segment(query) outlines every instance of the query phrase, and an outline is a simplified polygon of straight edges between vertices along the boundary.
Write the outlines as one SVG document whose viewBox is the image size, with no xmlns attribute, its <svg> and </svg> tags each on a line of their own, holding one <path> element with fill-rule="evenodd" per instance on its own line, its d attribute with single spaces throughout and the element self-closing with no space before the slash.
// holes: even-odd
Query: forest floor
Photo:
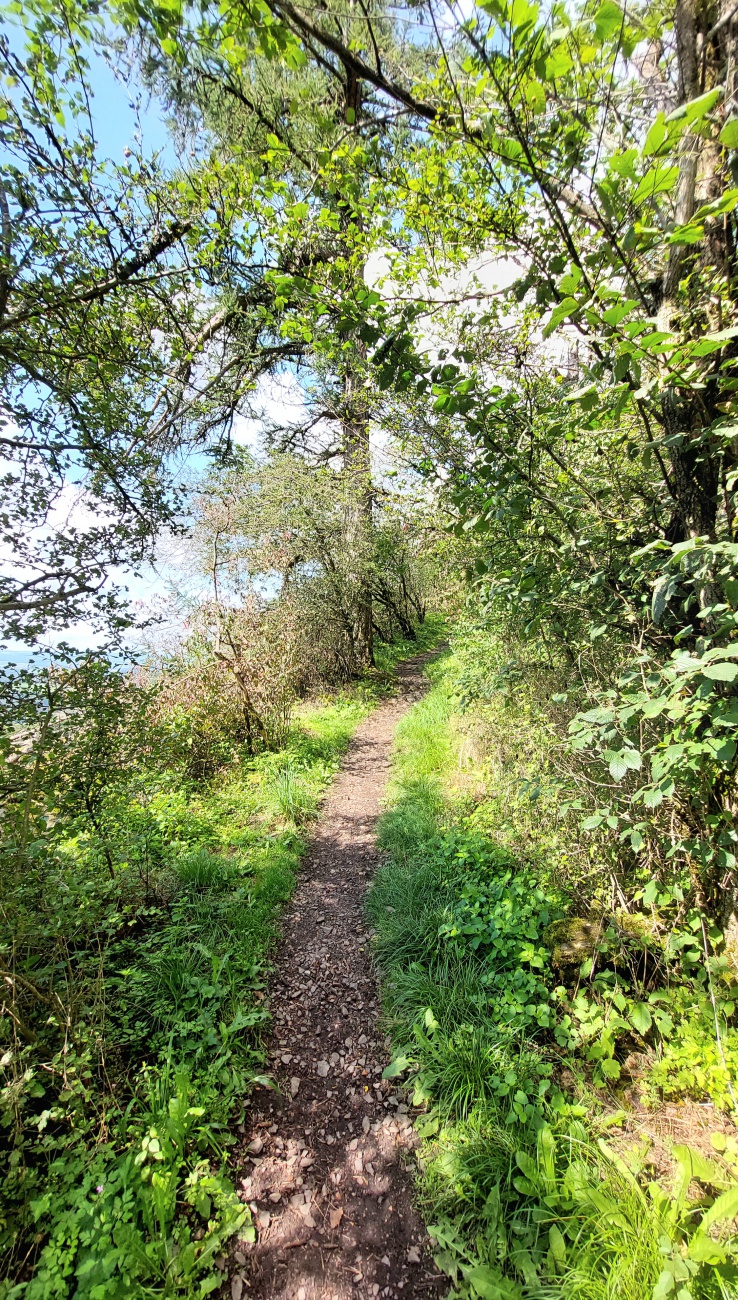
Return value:
<svg viewBox="0 0 738 1300">
<path fill-rule="evenodd" d="M 363 908 L 365 894 L 378 863 L 375 828 L 389 771 L 393 732 L 401 716 L 426 692 L 423 665 L 436 652 L 428 652 L 397 667 L 397 695 L 380 705 L 359 727 L 325 801 L 287 914 L 272 976 L 270 1064 L 280 1092 L 260 1089 L 248 1100 L 241 1143 L 231 1162 L 237 1185 L 253 1212 L 257 1235 L 255 1245 L 238 1244 L 229 1262 L 232 1300 L 371 1300 L 377 1296 L 417 1300 L 441 1293 L 445 1283 L 432 1262 L 429 1243 L 412 1202 L 414 1134 L 411 1111 L 382 1073 L 390 1058 L 381 1028 L 379 995 Z"/>
</svg>

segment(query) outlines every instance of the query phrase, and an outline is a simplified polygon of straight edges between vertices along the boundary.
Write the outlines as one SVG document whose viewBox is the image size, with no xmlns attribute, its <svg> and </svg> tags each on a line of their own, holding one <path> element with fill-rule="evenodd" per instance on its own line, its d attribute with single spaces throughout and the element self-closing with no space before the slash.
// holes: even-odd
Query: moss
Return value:
<svg viewBox="0 0 738 1300">
<path fill-rule="evenodd" d="M 544 933 L 544 942 L 551 951 L 551 961 L 554 966 L 561 967 L 580 964 L 593 954 L 602 936 L 604 925 L 603 919 L 591 920 L 577 917 L 573 917 L 553 922 Z"/>
</svg>

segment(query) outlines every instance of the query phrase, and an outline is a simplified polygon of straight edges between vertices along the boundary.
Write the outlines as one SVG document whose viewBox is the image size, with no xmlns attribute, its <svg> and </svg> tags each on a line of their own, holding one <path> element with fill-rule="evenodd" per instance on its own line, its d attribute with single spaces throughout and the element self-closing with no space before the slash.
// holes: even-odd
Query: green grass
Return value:
<svg viewBox="0 0 738 1300">
<path fill-rule="evenodd" d="M 390 643 L 379 641 L 374 644 L 375 666 L 378 671 L 384 673 L 390 672 L 397 664 L 422 652 L 435 648 L 447 633 L 447 625 L 444 616 L 430 612 L 417 630 L 416 640 L 400 637 Z"/>
<path fill-rule="evenodd" d="M 16 959 L 24 978 L 43 988 L 54 987 L 73 1015 L 63 1033 L 46 1003 L 24 1005 L 26 1032 L 3 1057 L 2 1115 L 10 1141 L 0 1187 L 0 1242 L 6 1265 L 0 1296 L 51 1297 L 197 1295 L 214 1275 L 211 1261 L 225 1235 L 249 1232 L 249 1215 L 219 1173 L 230 1138 L 230 1123 L 264 1069 L 265 983 L 282 910 L 292 894 L 309 824 L 357 725 L 375 704 L 378 688 L 360 686 L 332 699 L 303 706 L 283 750 L 239 759 L 207 783 L 196 783 L 171 770 L 141 775 L 108 829 L 117 872 L 112 881 L 85 836 L 57 834 L 55 857 L 19 879 L 4 904 L 16 937 Z M 194 1208 L 181 1217 L 190 1194 Z"/>
<path fill-rule="evenodd" d="M 596 1098 L 585 1105 L 560 1090 L 554 1069 L 563 1056 L 582 1076 L 588 1045 L 566 1026 L 545 940 L 546 927 L 576 903 L 582 878 L 565 827 L 543 815 L 555 805 L 549 729 L 525 696 L 494 699 L 475 717 L 465 716 L 458 703 L 459 660 L 447 654 L 430 667 L 431 690 L 398 725 L 388 806 L 379 824 L 379 839 L 385 858 L 367 902 L 381 976 L 385 1021 L 395 1046 L 390 1075 L 405 1080 L 416 1102 L 427 1109 L 418 1126 L 423 1139 L 418 1197 L 456 1297 L 474 1300 L 718 1300 L 734 1296 L 735 1245 L 723 1226 L 719 1249 L 693 1242 L 702 1210 L 689 1196 L 690 1177 L 703 1178 L 703 1206 L 716 1186 L 736 1187 L 734 1166 L 700 1172 L 687 1148 L 681 1185 L 648 1192 L 601 1138 Z M 499 746 L 507 756 L 502 795 L 483 790 L 499 769 Z M 471 723 L 486 742 L 469 757 Z M 567 888 L 566 863 L 571 864 L 572 894 Z"/>
<path fill-rule="evenodd" d="M 15 938 L 12 959 L 23 981 L 21 991 L 39 987 L 43 998 L 24 993 L 16 1009 L 23 1031 L 0 1039 L 0 1112 L 6 1137 L 0 1188 L 0 1298 L 32 1300 L 138 1300 L 158 1296 L 200 1297 L 221 1281 L 212 1261 L 230 1235 L 250 1233 L 250 1216 L 222 1174 L 233 1122 L 253 1084 L 264 1080 L 265 988 L 282 912 L 292 893 L 311 822 L 356 727 L 390 688 L 385 675 L 395 663 L 437 641 L 442 626 L 431 618 L 416 642 L 377 647 L 383 670 L 329 698 L 302 704 L 280 751 L 237 756 L 209 780 L 195 780 L 166 762 L 117 789 L 105 816 L 106 844 L 116 868 L 113 880 L 91 833 L 56 821 L 37 866 L 6 882 L 2 907 Z"/>
</svg>

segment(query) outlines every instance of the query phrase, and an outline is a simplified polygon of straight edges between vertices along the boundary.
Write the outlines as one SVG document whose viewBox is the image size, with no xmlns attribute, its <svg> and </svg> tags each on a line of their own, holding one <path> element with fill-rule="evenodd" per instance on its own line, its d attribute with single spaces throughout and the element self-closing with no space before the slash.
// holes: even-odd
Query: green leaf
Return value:
<svg viewBox="0 0 738 1300">
<path fill-rule="evenodd" d="M 619 1063 L 612 1059 L 604 1059 L 600 1061 L 599 1067 L 602 1074 L 607 1078 L 616 1081 L 620 1078 L 621 1071 L 621 1067 Z"/>
<path fill-rule="evenodd" d="M 674 1297 L 676 1292 L 676 1286 L 674 1276 L 672 1271 L 668 1269 L 663 1269 L 653 1289 L 652 1293 L 651 1300 L 669 1300 L 669 1297 Z"/>
<path fill-rule="evenodd" d="M 630 771 L 640 770 L 642 763 L 642 757 L 638 750 L 631 748 L 625 748 L 619 751 L 605 750 L 604 757 L 608 760 L 609 770 L 611 775 L 615 781 L 619 781 Z"/>
<path fill-rule="evenodd" d="M 687 1251 L 687 1258 L 702 1263 L 714 1266 L 725 1263 L 727 1258 L 725 1249 L 708 1235 L 700 1227 L 690 1239 Z"/>
<path fill-rule="evenodd" d="M 738 148 L 738 118 L 731 118 L 722 128 L 719 138 L 721 143 L 728 149 Z"/>
<path fill-rule="evenodd" d="M 628 298 L 626 301 L 617 305 L 607 309 L 603 314 L 602 319 L 608 325 L 615 326 L 638 305 L 636 301 Z"/>
<path fill-rule="evenodd" d="M 735 1218 L 738 1214 L 738 1185 L 734 1185 L 721 1194 L 703 1217 L 700 1226 L 702 1231 L 707 1232 L 718 1223 Z"/>
<path fill-rule="evenodd" d="M 474 1294 L 484 1300 L 522 1300 L 523 1292 L 521 1286 L 516 1282 L 506 1277 L 498 1270 L 488 1265 L 478 1264 L 472 1268 L 464 1270 L 465 1280 L 472 1287 Z"/>
<path fill-rule="evenodd" d="M 676 183 L 679 173 L 679 169 L 677 165 L 660 163 L 651 168 L 643 177 L 637 187 L 632 199 L 633 203 L 637 205 L 662 193 L 670 191 Z"/>
<path fill-rule="evenodd" d="M 664 799 L 664 793 L 659 787 L 652 787 L 645 790 L 643 794 L 643 801 L 644 807 L 651 809 L 660 806 Z"/>
<path fill-rule="evenodd" d="M 652 1018 L 651 1013 L 648 1007 L 645 1003 L 635 1003 L 631 1009 L 629 1017 L 630 1021 L 637 1033 L 643 1036 L 648 1033 L 652 1025 Z"/>
<path fill-rule="evenodd" d="M 542 332 L 544 338 L 548 338 L 558 326 L 574 312 L 579 306 L 577 300 L 572 297 L 567 297 L 559 304 L 554 308 L 548 321 Z"/>
<path fill-rule="evenodd" d="M 734 663 L 724 662 L 720 662 L 707 665 L 701 669 L 702 675 L 711 680 L 727 682 L 733 682 L 738 675 L 738 665 Z"/>
<path fill-rule="evenodd" d="M 604 0 L 594 16 L 596 34 L 600 41 L 606 41 L 617 31 L 621 29 L 624 23 L 624 14 L 620 7 L 612 0 Z"/>
<path fill-rule="evenodd" d="M 539 9 L 538 5 L 529 3 L 529 0 L 513 0 L 510 12 L 510 23 L 514 32 L 518 33 L 533 26 L 538 19 Z"/>
<path fill-rule="evenodd" d="M 412 1063 L 411 1059 L 404 1055 L 400 1055 L 392 1060 L 385 1068 L 382 1074 L 382 1078 L 389 1079 L 397 1077 L 406 1072 Z"/>
<path fill-rule="evenodd" d="M 659 113 L 656 119 L 648 131 L 641 154 L 645 157 L 650 156 L 658 152 L 661 148 L 669 139 L 669 130 L 666 124 L 666 120 L 663 113 Z"/>
<path fill-rule="evenodd" d="M 564 1237 L 557 1227 L 554 1224 L 549 1230 L 549 1243 L 551 1253 L 558 1269 L 564 1269 L 566 1262 L 566 1245 Z"/>
<path fill-rule="evenodd" d="M 723 92 L 722 87 L 717 87 L 680 106 L 665 118 L 667 123 L 676 122 L 683 120 L 690 125 L 697 121 L 702 120 L 715 106 L 722 96 Z"/>
</svg>

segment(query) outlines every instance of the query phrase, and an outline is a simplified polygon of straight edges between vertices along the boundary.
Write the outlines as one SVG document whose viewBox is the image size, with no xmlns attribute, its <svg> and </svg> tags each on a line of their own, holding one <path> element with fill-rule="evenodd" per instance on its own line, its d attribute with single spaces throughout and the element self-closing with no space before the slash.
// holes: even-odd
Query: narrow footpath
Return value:
<svg viewBox="0 0 738 1300">
<path fill-rule="evenodd" d="M 256 1245 L 238 1250 L 229 1262 L 231 1300 L 372 1300 L 379 1296 L 413 1300 L 441 1294 L 448 1285 L 434 1267 L 422 1222 L 412 1207 L 412 1114 L 391 1081 L 381 1079 L 390 1054 L 379 1027 L 379 996 L 363 913 L 363 899 L 378 862 L 374 832 L 389 771 L 392 737 L 399 719 L 426 690 L 422 669 L 434 651 L 397 668 L 398 694 L 378 707 L 359 727 L 324 804 L 284 927 L 272 983 L 271 1072 L 280 1084 L 280 1094 L 259 1089 L 247 1104 L 243 1147 L 235 1160 L 237 1185 L 253 1210 L 257 1233 Z"/>
</svg>

